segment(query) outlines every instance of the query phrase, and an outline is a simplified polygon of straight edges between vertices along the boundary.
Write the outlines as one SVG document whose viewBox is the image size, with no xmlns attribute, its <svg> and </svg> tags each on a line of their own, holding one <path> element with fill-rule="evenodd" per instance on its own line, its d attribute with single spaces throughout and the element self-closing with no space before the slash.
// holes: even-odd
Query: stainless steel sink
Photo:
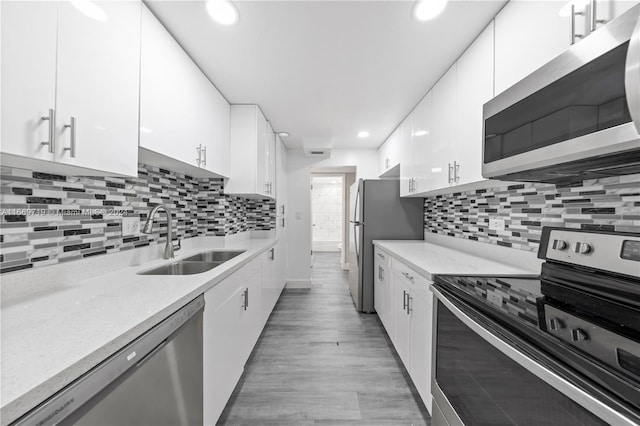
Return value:
<svg viewBox="0 0 640 426">
<path fill-rule="evenodd" d="M 195 255 L 185 258 L 184 261 L 213 262 L 224 262 L 229 260 L 245 252 L 245 250 L 224 251 L 211 251 L 207 252 L 199 253 Z"/>
<path fill-rule="evenodd" d="M 140 275 L 189 275 L 202 273 L 210 270 L 224 262 L 220 261 L 215 262 L 195 261 L 183 261 L 185 260 L 175 262 L 152 269 L 137 273 Z"/>
</svg>

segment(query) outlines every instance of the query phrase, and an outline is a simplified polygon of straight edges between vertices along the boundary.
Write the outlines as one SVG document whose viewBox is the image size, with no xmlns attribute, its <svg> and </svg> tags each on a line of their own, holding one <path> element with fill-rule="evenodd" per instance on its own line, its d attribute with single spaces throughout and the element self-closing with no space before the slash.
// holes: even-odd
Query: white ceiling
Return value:
<svg viewBox="0 0 640 426">
<path fill-rule="evenodd" d="M 441 16 L 430 22 L 418 22 L 411 18 L 414 2 L 393 0 L 379 1 L 235 1 L 240 17 L 239 24 L 225 28 L 211 20 L 206 11 L 204 1 L 188 1 L 157 0 L 146 2 L 153 11 L 230 103 L 255 103 L 259 105 L 276 131 L 288 131 L 291 136 L 284 141 L 289 148 L 301 148 L 304 137 L 333 138 L 333 148 L 355 148 L 378 147 L 505 4 L 507 0 L 487 0 L 451 1 Z M 356 133 L 363 129 L 369 130 L 370 138 L 358 139 Z"/>
</svg>

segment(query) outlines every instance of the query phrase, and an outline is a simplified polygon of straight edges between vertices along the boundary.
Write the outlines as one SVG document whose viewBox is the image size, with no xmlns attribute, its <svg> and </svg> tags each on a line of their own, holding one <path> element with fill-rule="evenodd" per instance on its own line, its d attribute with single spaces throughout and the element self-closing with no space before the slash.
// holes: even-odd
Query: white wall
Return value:
<svg viewBox="0 0 640 426">
<path fill-rule="evenodd" d="M 288 196 L 290 213 L 288 217 L 289 225 L 288 233 L 289 253 L 289 263 L 287 287 L 311 287 L 311 211 L 310 178 L 312 169 L 336 168 L 352 166 L 356 168 L 356 178 L 366 178 L 375 179 L 378 175 L 378 161 L 376 149 L 337 149 L 332 151 L 331 158 L 321 160 L 305 157 L 303 151 L 288 151 Z"/>
</svg>

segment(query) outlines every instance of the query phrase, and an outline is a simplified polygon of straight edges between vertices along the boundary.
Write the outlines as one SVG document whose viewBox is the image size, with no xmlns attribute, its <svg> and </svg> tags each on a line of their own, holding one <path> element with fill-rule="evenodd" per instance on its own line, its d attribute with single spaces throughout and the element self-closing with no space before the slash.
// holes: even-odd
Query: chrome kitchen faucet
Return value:
<svg viewBox="0 0 640 426">
<path fill-rule="evenodd" d="M 160 209 L 164 210 L 167 217 L 167 240 L 164 252 L 163 259 L 169 259 L 174 257 L 174 251 L 180 250 L 181 246 L 179 238 L 178 240 L 178 244 L 174 246 L 172 240 L 173 233 L 172 230 L 172 218 L 170 209 L 166 204 L 161 204 L 156 206 L 151 210 L 149 214 L 146 222 L 141 231 L 146 234 L 150 234 L 152 231 L 153 223 L 153 219 Z"/>
</svg>

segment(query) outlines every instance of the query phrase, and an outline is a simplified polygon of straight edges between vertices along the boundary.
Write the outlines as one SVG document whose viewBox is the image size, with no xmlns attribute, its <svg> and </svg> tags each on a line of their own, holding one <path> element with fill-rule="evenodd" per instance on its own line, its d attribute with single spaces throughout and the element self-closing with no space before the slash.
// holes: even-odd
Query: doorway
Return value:
<svg viewBox="0 0 640 426">
<path fill-rule="evenodd" d="M 311 221 L 312 227 L 311 231 L 312 249 L 313 253 L 324 252 L 342 252 L 343 243 L 344 221 L 344 176 L 341 174 L 313 174 L 311 177 Z"/>
</svg>

